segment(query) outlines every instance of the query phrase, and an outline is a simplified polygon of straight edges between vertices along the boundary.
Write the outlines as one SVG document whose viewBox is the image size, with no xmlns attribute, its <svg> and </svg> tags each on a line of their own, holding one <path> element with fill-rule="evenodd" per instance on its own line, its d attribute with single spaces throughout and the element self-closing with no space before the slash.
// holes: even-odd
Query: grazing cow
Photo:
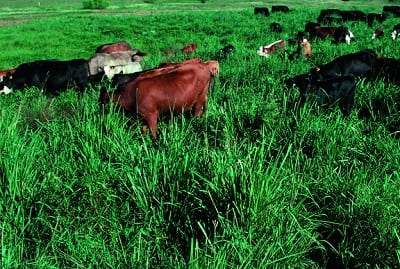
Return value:
<svg viewBox="0 0 400 269">
<path fill-rule="evenodd" d="M 306 40 L 306 33 L 302 31 L 298 31 L 298 32 L 295 38 L 292 38 L 288 39 L 288 44 L 292 46 L 301 44 L 302 43 L 305 38 Z"/>
<path fill-rule="evenodd" d="M 281 39 L 281 40 L 276 41 L 266 46 L 260 46 L 259 50 L 257 51 L 258 53 L 258 55 L 262 56 L 269 57 L 270 53 L 277 51 L 279 48 L 283 48 L 285 45 L 285 41 Z"/>
<path fill-rule="evenodd" d="M 197 46 L 197 44 L 195 43 L 191 43 L 187 45 L 181 49 L 181 51 L 182 53 L 188 55 L 186 54 L 191 54 L 196 52 Z"/>
<path fill-rule="evenodd" d="M 274 22 L 270 24 L 270 29 L 272 32 L 281 33 L 282 31 L 282 27 L 279 23 L 275 22 Z"/>
<path fill-rule="evenodd" d="M 293 60 L 294 58 L 298 58 L 301 54 L 304 55 L 305 59 L 309 59 L 312 55 L 311 45 L 309 41 L 308 40 L 304 38 L 302 41 L 298 42 L 298 46 L 296 51 L 293 53 L 289 55 L 289 60 Z"/>
<path fill-rule="evenodd" d="M 274 5 L 271 7 L 271 11 L 274 12 L 282 12 L 286 13 L 290 12 L 290 10 L 288 6 L 282 5 Z"/>
<path fill-rule="evenodd" d="M 340 13 L 343 20 L 344 21 L 367 21 L 367 17 L 366 13 L 363 12 L 358 10 L 348 10 L 344 11 L 341 11 Z"/>
<path fill-rule="evenodd" d="M 116 66 L 121 66 L 128 65 L 134 62 L 141 62 L 146 53 L 142 52 L 138 50 L 130 50 L 128 51 L 121 51 L 109 53 L 97 53 L 88 60 L 89 68 L 90 75 L 95 75 L 101 72 L 104 72 L 104 67 L 107 66 L 111 67 Z"/>
<path fill-rule="evenodd" d="M 380 27 L 378 28 L 374 31 L 374 32 L 372 36 L 372 39 L 382 38 L 383 36 L 383 29 L 384 28 Z"/>
<path fill-rule="evenodd" d="M 348 116 L 351 112 L 352 107 L 354 103 L 356 81 L 354 76 L 341 76 L 320 80 L 313 80 L 309 74 L 305 73 L 286 80 L 285 83 L 289 88 L 296 87 L 299 89 L 300 95 L 299 101 L 301 107 L 309 95 L 312 94 L 316 96 L 318 105 L 325 107 L 325 106 L 329 106 L 336 102 L 339 102 L 339 107 L 344 116 Z"/>
<path fill-rule="evenodd" d="M 303 54 L 307 60 L 309 58 L 312 56 L 312 51 L 310 42 L 306 39 L 304 39 L 300 44 L 300 45 L 303 49 Z"/>
<path fill-rule="evenodd" d="M 112 79 L 114 75 L 119 74 L 130 74 L 142 71 L 142 67 L 140 62 L 131 62 L 125 65 L 109 66 L 107 66 L 107 65 L 103 67 L 104 73 L 105 74 L 107 78 Z"/>
<path fill-rule="evenodd" d="M 315 81 L 311 88 L 313 90 L 309 93 L 314 93 L 317 97 L 317 101 L 318 105 L 325 106 L 329 106 L 337 102 L 338 102 L 339 107 L 344 116 L 350 115 L 352 108 L 354 104 L 356 81 L 354 76 L 339 76 L 337 77 L 320 81 Z"/>
<path fill-rule="evenodd" d="M 105 104 L 109 102 L 110 98 L 124 109 L 128 113 L 133 114 L 137 113 L 144 119 L 145 123 L 142 128 L 143 133 L 146 133 L 148 126 L 151 131 L 152 138 L 156 140 L 157 134 L 157 121 L 159 116 L 163 114 L 175 113 L 179 114 L 189 110 L 194 109 L 194 117 L 199 117 L 207 107 L 207 95 L 209 88 L 213 82 L 214 74 L 218 74 L 219 66 L 217 61 L 210 61 L 203 63 L 192 63 L 179 66 L 172 71 L 151 77 L 137 78 L 119 86 L 112 94 L 108 93 L 106 88 L 102 88 L 99 100 L 100 103 Z"/>
<path fill-rule="evenodd" d="M 334 43 L 337 44 L 344 42 L 345 42 L 348 44 L 350 44 L 352 38 L 354 38 L 354 36 L 352 32 L 346 27 L 345 26 L 341 26 L 336 28 L 333 35 Z"/>
<path fill-rule="evenodd" d="M 96 49 L 96 53 L 108 53 L 120 51 L 127 51 L 132 50 L 131 46 L 125 41 L 118 41 L 120 42 L 110 43 L 98 46 Z"/>
<path fill-rule="evenodd" d="M 306 33 L 310 33 L 310 31 L 312 31 L 315 26 L 321 26 L 321 24 L 320 23 L 312 22 L 308 21 L 310 22 L 307 22 L 304 28 L 304 32 Z"/>
<path fill-rule="evenodd" d="M 265 15 L 263 16 L 268 16 L 270 15 L 269 10 L 267 7 L 255 7 L 254 9 L 254 13 L 255 15 L 260 14 Z"/>
<path fill-rule="evenodd" d="M 393 15 L 395 17 L 400 17 L 400 6 L 383 6 L 382 14 L 388 15 L 386 16 Z"/>
<path fill-rule="evenodd" d="M 367 22 L 369 27 L 372 27 L 375 20 L 379 22 L 379 23 L 383 23 L 386 20 L 387 16 L 386 14 L 370 13 L 368 13 L 367 16 Z"/>
<path fill-rule="evenodd" d="M 329 25 L 341 23 L 343 22 L 343 19 L 340 17 L 326 16 L 322 17 L 324 18 L 318 17 L 317 20 L 320 24 L 321 23 Z"/>
<path fill-rule="evenodd" d="M 400 23 L 398 24 L 396 24 L 393 28 L 391 35 L 392 39 L 395 40 L 400 34 Z"/>
<path fill-rule="evenodd" d="M 332 9 L 324 9 L 320 10 L 320 12 L 319 16 L 321 17 L 337 15 L 339 16 L 341 15 L 341 11 L 340 10 L 335 8 L 330 8 Z"/>
<path fill-rule="evenodd" d="M 367 49 L 352 53 L 343 55 L 336 58 L 332 61 L 317 68 L 311 69 L 310 73 L 312 76 L 313 80 L 322 80 L 327 79 L 334 78 L 338 76 L 348 76 L 352 75 L 358 78 L 365 78 L 369 80 L 373 79 L 373 74 L 377 56 L 375 52 L 369 49 Z"/>
<path fill-rule="evenodd" d="M 8 76 L 8 77 L 12 75 L 15 71 L 16 70 L 14 67 L 13 69 L 1 70 L 0 73 L 0 82 L 3 81 L 3 77 Z"/>
<path fill-rule="evenodd" d="M 165 73 L 172 71 L 176 68 L 182 65 L 189 64 L 197 63 L 201 63 L 203 61 L 199 58 L 194 58 L 192 59 L 186 60 L 181 62 L 169 63 L 163 63 L 159 64 L 158 68 L 147 70 L 140 72 L 133 73 L 127 74 L 116 74 L 112 77 L 111 86 L 115 87 L 119 85 L 124 84 L 130 81 L 139 77 L 142 78 L 148 77 L 152 77 Z"/>
<path fill-rule="evenodd" d="M 217 51 L 216 56 L 215 56 L 219 61 L 224 60 L 227 56 L 235 51 L 235 47 L 234 46 L 230 44 Z"/>
<path fill-rule="evenodd" d="M 0 93 L 8 94 L 13 90 L 22 90 L 26 87 L 36 87 L 42 90 L 45 94 L 50 96 L 57 95 L 61 92 L 66 90 L 69 88 L 73 88 L 82 93 L 87 86 L 89 78 L 88 65 L 87 60 L 83 59 L 75 59 L 73 60 L 64 61 L 52 60 L 42 60 L 26 63 L 19 65 L 11 76 L 6 76 L 0 84 Z"/>
<path fill-rule="evenodd" d="M 317 38 L 324 39 L 328 36 L 333 36 L 336 30 L 336 27 L 328 27 L 316 26 L 312 26 L 310 27 L 309 28 L 309 35 L 310 39 L 315 39 Z"/>
</svg>

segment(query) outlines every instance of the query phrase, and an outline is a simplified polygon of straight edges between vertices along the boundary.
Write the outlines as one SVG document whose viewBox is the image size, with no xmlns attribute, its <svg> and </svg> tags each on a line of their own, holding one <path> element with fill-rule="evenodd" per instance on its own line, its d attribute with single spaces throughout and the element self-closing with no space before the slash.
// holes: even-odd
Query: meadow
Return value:
<svg viewBox="0 0 400 269">
<path fill-rule="evenodd" d="M 204 4 L 186 4 L 188 8 L 177 9 L 177 5 L 164 3 L 140 5 L 139 1 L 113 2 L 109 11 L 82 11 L 80 1 L 70 0 L 61 6 L 26 8 L 21 1 L 8 1 L 0 11 L 0 69 L 12 68 L 22 63 L 42 59 L 90 58 L 98 45 L 123 40 L 148 53 L 142 62 L 145 69 L 153 68 L 162 62 L 174 62 L 198 56 L 205 60 L 215 59 L 217 50 L 229 44 L 235 45 L 236 51 L 220 61 L 220 74 L 208 96 L 208 112 L 199 118 L 164 117 L 159 121 L 159 139 L 153 143 L 149 135 L 142 135 L 139 119 L 126 116 L 112 104 L 109 111 L 98 105 L 99 87 L 90 87 L 83 96 L 70 90 L 55 98 L 47 98 L 38 89 L 32 88 L 0 97 L 0 225 L 2 268 L 400 268 L 400 87 L 382 82 L 357 81 L 355 106 L 350 116 L 344 118 L 337 106 L 324 110 L 310 100 L 298 108 L 298 91 L 285 85 L 284 80 L 307 71 L 316 65 L 328 62 L 341 55 L 369 48 L 383 56 L 398 58 L 400 51 L 399 40 L 391 41 L 390 30 L 400 19 L 391 17 L 381 24 L 386 31 L 382 40 L 370 40 L 377 23 L 371 28 L 361 21 L 345 23 L 356 36 L 351 44 L 333 45 L 330 39 L 311 41 L 314 56 L 308 61 L 301 57 L 290 61 L 287 56 L 297 48 L 288 46 L 267 59 L 256 54 L 257 49 L 276 40 L 293 38 L 308 20 L 315 21 L 321 8 L 358 8 L 366 12 L 381 12 L 383 5 L 397 3 L 384 1 L 330 1 L 331 5 L 321 1 L 280 1 L 292 8 L 291 14 L 273 13 L 268 17 L 253 15 L 254 6 L 270 7 L 272 0 L 234 5 L 234 1 L 208 1 Z M 195 41 L 199 47 L 194 55 L 180 55 L 178 48 Z M 275 20 L 283 25 L 283 33 L 271 33 L 268 25 Z"/>
</svg>

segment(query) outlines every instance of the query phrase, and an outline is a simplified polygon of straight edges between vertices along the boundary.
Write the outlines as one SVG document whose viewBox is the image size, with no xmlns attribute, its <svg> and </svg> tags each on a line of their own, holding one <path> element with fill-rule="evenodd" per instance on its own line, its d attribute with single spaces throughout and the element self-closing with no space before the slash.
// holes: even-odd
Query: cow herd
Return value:
<svg viewBox="0 0 400 269">
<path fill-rule="evenodd" d="M 94 55 L 88 59 L 58 60 L 40 60 L 22 64 L 13 69 L 0 71 L 0 93 L 8 94 L 13 90 L 21 90 L 27 87 L 37 87 L 49 96 L 54 96 L 68 89 L 74 89 L 82 93 L 90 85 L 102 85 L 99 100 L 102 105 L 112 101 L 122 107 L 128 114 L 139 114 L 144 121 L 142 130 L 144 134 L 149 127 L 153 140 L 157 135 L 157 120 L 160 115 L 171 113 L 179 114 L 192 110 L 194 117 L 200 116 L 207 107 L 207 95 L 215 77 L 219 75 L 219 64 L 218 60 L 203 61 L 199 58 L 173 63 L 162 63 L 155 69 L 143 70 L 141 62 L 146 53 L 134 48 L 124 41 L 102 45 L 96 48 Z M 297 87 L 300 92 L 300 104 L 304 103 L 310 93 L 317 97 L 317 103 L 323 106 L 337 102 L 344 116 L 350 114 L 354 103 L 356 84 L 358 77 L 372 82 L 378 79 L 400 85 L 399 63 L 397 59 L 379 56 L 372 50 L 367 49 L 357 52 L 343 55 L 326 64 L 313 68 L 307 72 L 285 80 L 285 85 L 290 88 Z M 346 26 L 341 25 L 337 27 L 331 26 L 332 22 L 345 22 L 351 20 L 360 20 L 372 25 L 371 21 L 383 22 L 389 15 L 400 16 L 400 7 L 384 7 L 382 14 L 373 13 L 367 14 L 360 11 L 343 11 L 336 9 L 321 10 L 316 22 L 307 22 L 303 29 L 299 30 L 296 37 L 286 41 L 282 39 L 265 46 L 259 46 L 258 54 L 266 57 L 288 44 L 297 46 L 297 50 L 292 56 L 304 55 L 305 59 L 312 57 L 310 40 L 332 37 L 334 44 L 345 43 L 349 44 L 354 35 Z M 226 55 L 235 51 L 234 45 L 229 45 L 217 51 L 216 60 L 224 59 Z M 184 54 L 191 54 L 196 52 L 197 43 L 191 43 L 179 50 Z M 255 7 L 253 13 L 269 16 L 269 8 Z M 272 12 L 291 12 L 287 6 L 272 6 Z M 277 22 L 270 24 L 270 30 L 278 33 L 282 32 L 282 26 Z M 392 29 L 393 40 L 400 34 L 400 23 Z M 101 83 L 105 78 L 110 82 L 109 86 L 115 89 L 112 93 Z M 383 34 L 383 30 L 380 26 L 374 33 L 373 38 L 380 38 Z M 321 23 L 330 24 L 323 27 Z"/>
<path fill-rule="evenodd" d="M 300 104 L 304 103 L 307 97 L 311 94 L 315 96 L 318 104 L 322 106 L 329 106 L 334 103 L 338 103 L 341 112 L 346 116 L 350 114 L 354 103 L 356 87 L 356 83 L 358 79 L 363 79 L 367 82 L 372 82 L 380 80 L 400 86 L 400 75 L 399 71 L 400 63 L 398 59 L 379 56 L 372 49 L 367 49 L 356 52 L 340 56 L 330 62 L 311 69 L 307 72 L 285 80 L 286 87 L 295 87 L 299 89 L 300 93 Z M 325 9 L 321 10 L 316 22 L 307 22 L 304 27 L 304 30 L 300 30 L 295 38 L 289 39 L 288 43 L 292 45 L 297 44 L 298 48 L 294 55 L 299 56 L 301 47 L 303 47 L 303 53 L 306 59 L 312 56 L 310 40 L 320 39 L 324 39 L 330 36 L 333 44 L 346 43 L 350 45 L 350 40 L 355 37 L 352 32 L 344 25 L 337 26 L 331 26 L 331 24 L 353 21 L 367 22 L 369 26 L 373 26 L 373 21 L 383 22 L 389 15 L 397 17 L 400 17 L 400 7 L 394 6 L 384 6 L 382 14 L 374 13 L 365 14 L 363 11 L 353 10 L 344 11 L 337 9 Z M 258 55 L 266 56 L 280 48 L 285 46 L 285 40 L 278 40 L 266 46 L 259 47 Z M 400 33 L 400 23 L 393 27 L 392 34 L 392 38 L 395 40 Z M 276 32 L 282 32 L 282 27 L 276 22 L 270 24 L 270 30 Z M 253 13 L 269 16 L 268 8 L 256 8 Z M 381 38 L 383 34 L 383 27 L 378 27 L 371 38 Z M 322 27 L 321 23 L 329 24 Z M 289 57 L 290 60 L 295 57 Z M 286 12 L 290 9 L 286 8 Z"/>
<path fill-rule="evenodd" d="M 139 114 L 144 121 L 142 130 L 144 134 L 150 127 L 152 139 L 156 139 L 157 133 L 157 120 L 160 115 L 171 113 L 177 114 L 193 110 L 194 117 L 200 116 L 207 107 L 207 97 L 208 89 L 212 86 L 214 78 L 219 74 L 219 62 L 214 60 L 204 62 L 200 58 L 196 58 L 176 63 L 161 63 L 158 68 L 147 70 L 142 70 L 141 62 L 146 53 L 132 47 L 125 41 L 100 45 L 93 56 L 88 59 L 76 59 L 64 61 L 56 60 L 40 60 L 22 64 L 15 68 L 1 71 L 0 93 L 8 94 L 13 90 L 22 90 L 27 87 L 36 87 L 40 89 L 48 96 L 54 96 L 68 89 L 74 89 L 82 93 L 90 85 L 100 85 L 101 89 L 99 102 L 105 105 L 111 100 L 120 106 L 129 114 Z M 196 49 L 197 44 L 191 43 L 180 50 L 184 54 L 192 54 Z M 231 53 L 235 48 L 231 45 L 221 49 L 220 54 Z M 108 92 L 109 85 L 116 90 L 112 94 Z M 105 77 L 107 83 L 102 83 Z"/>
</svg>

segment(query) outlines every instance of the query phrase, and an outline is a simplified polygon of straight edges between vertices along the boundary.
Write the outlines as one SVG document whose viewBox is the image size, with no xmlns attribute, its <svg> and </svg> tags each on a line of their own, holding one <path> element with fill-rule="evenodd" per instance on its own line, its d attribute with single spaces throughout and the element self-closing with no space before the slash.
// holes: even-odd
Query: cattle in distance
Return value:
<svg viewBox="0 0 400 269">
<path fill-rule="evenodd" d="M 387 15 L 385 16 L 389 16 L 400 17 L 400 6 L 383 6 L 382 10 L 382 14 Z"/>
<path fill-rule="evenodd" d="M 393 28 L 391 35 L 392 39 L 395 40 L 399 37 L 400 33 L 400 23 L 398 24 L 396 24 Z"/>
<path fill-rule="evenodd" d="M 234 46 L 231 44 L 228 45 L 218 50 L 215 56 L 219 61 L 226 59 L 226 58 L 236 50 Z"/>
<path fill-rule="evenodd" d="M 274 12 L 282 12 L 286 13 L 290 12 L 290 10 L 288 6 L 284 5 L 274 5 L 271 7 L 271 11 Z"/>
<path fill-rule="evenodd" d="M 378 27 L 374 32 L 371 39 L 378 39 L 383 37 L 384 31 L 383 33 L 383 29 L 382 27 Z"/>
<path fill-rule="evenodd" d="M 267 7 L 255 7 L 254 10 L 254 15 L 256 15 L 260 14 L 268 17 L 270 15 L 269 10 Z"/>
<path fill-rule="evenodd" d="M 98 53 L 108 53 L 120 51 L 127 51 L 132 50 L 132 49 L 129 43 L 125 41 L 118 41 L 120 42 L 109 43 L 101 45 L 97 47 L 95 52 Z"/>
<path fill-rule="evenodd" d="M 270 55 L 272 53 L 276 51 L 281 48 L 284 48 L 285 46 L 285 42 L 283 39 L 279 39 L 281 40 L 278 40 L 265 46 L 260 46 L 257 52 L 259 54 L 257 55 L 263 56 L 268 58 Z"/>
<path fill-rule="evenodd" d="M 271 23 L 269 27 L 270 27 L 271 32 L 281 33 L 282 32 L 282 28 L 281 24 L 277 23 L 278 22 L 274 22 L 272 23 Z"/>
<path fill-rule="evenodd" d="M 51 96 L 57 95 L 62 92 L 70 88 L 76 89 L 80 92 L 84 91 L 88 84 L 89 79 L 88 64 L 86 59 L 75 59 L 73 60 L 64 61 L 54 60 L 40 60 L 22 64 L 18 66 L 13 74 L 9 76 L 5 76 L 0 84 L 0 93 L 8 94 L 13 90 L 22 90 L 26 87 L 36 87 L 42 90 L 46 95 Z"/>
<path fill-rule="evenodd" d="M 195 53 L 197 48 L 197 44 L 195 43 L 192 43 L 188 44 L 181 49 L 181 51 L 182 53 L 188 55 L 186 54 L 191 54 Z"/>
</svg>

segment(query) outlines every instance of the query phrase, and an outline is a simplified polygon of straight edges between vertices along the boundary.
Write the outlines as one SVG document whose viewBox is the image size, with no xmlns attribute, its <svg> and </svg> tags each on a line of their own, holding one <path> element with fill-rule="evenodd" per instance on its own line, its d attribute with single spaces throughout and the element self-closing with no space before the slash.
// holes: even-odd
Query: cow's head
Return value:
<svg viewBox="0 0 400 269">
<path fill-rule="evenodd" d="M 394 40 L 398 37 L 398 33 L 397 30 L 393 30 L 392 34 L 391 35 L 392 39 Z"/>
<path fill-rule="evenodd" d="M 144 59 L 142 58 L 148 54 L 144 52 L 138 50 L 135 54 L 133 54 L 131 58 L 132 62 L 140 62 Z"/>
<path fill-rule="evenodd" d="M 0 83 L 0 94 L 4 94 L 6 95 L 12 92 L 12 90 L 14 87 L 13 75 L 7 74 L 7 75 L 3 77 L 3 79 Z"/>
</svg>

